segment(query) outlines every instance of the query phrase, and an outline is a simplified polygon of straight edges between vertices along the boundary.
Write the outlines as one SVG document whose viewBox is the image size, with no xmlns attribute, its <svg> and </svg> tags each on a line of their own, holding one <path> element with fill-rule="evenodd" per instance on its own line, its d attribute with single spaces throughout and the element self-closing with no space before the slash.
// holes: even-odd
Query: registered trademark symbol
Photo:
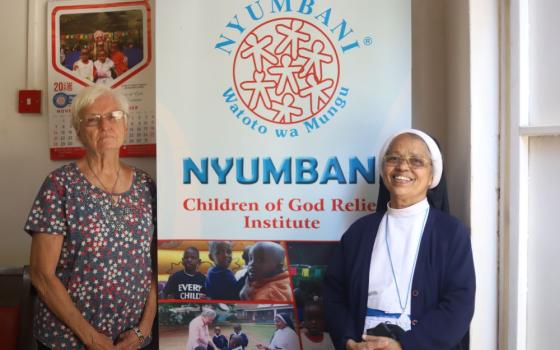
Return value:
<svg viewBox="0 0 560 350">
<path fill-rule="evenodd" d="M 363 44 L 366 46 L 371 46 L 373 43 L 373 38 L 369 36 L 366 36 L 363 40 Z"/>
</svg>

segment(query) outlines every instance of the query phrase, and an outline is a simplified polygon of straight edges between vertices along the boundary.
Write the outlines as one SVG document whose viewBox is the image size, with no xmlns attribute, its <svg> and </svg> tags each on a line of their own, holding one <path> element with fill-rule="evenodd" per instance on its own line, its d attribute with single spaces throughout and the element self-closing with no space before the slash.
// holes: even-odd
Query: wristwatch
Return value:
<svg viewBox="0 0 560 350">
<path fill-rule="evenodd" d="M 140 327 L 133 327 L 133 330 L 137 337 L 138 337 L 139 343 L 140 345 L 144 344 L 145 338 L 143 334 L 139 328 Z"/>
</svg>

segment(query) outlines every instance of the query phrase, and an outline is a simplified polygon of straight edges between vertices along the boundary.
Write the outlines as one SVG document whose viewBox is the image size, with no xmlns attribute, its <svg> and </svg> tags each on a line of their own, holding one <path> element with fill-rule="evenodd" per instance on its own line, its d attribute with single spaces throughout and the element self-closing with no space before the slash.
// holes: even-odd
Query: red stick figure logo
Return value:
<svg viewBox="0 0 560 350">
<path fill-rule="evenodd" d="M 266 22 L 253 29 L 244 39 L 239 46 L 235 56 L 233 69 L 234 85 L 240 99 L 255 116 L 276 124 L 291 124 L 300 123 L 318 114 L 332 99 L 338 86 L 340 66 L 336 50 L 332 42 L 324 32 L 312 23 L 296 18 L 278 18 Z"/>
</svg>

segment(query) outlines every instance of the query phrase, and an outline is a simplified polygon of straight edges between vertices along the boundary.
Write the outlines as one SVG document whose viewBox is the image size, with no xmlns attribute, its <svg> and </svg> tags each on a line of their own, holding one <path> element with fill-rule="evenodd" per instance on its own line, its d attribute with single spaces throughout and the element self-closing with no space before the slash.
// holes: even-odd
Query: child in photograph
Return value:
<svg viewBox="0 0 560 350">
<path fill-rule="evenodd" d="M 235 278 L 233 272 L 229 268 L 232 261 L 232 246 L 231 242 L 221 241 L 213 241 L 209 243 L 209 254 L 210 258 L 215 265 L 208 272 L 206 280 L 206 288 L 207 296 L 212 299 L 225 300 L 238 300 L 241 287 Z"/>
<path fill-rule="evenodd" d="M 198 249 L 194 247 L 187 247 L 184 251 L 182 259 L 182 262 L 184 269 L 176 272 L 171 276 L 165 286 L 163 294 L 165 298 L 198 300 L 206 298 L 205 282 L 206 278 L 203 274 L 198 271 L 201 262 Z"/>
<path fill-rule="evenodd" d="M 121 75 L 128 70 L 128 59 L 120 49 L 119 44 L 116 42 L 112 42 L 110 48 L 110 57 L 111 59 L 115 65 L 115 69 L 119 77 Z"/>
<path fill-rule="evenodd" d="M 284 301 L 289 302 L 293 300 L 293 296 L 291 288 L 289 272 L 284 270 L 285 250 L 281 245 L 273 242 L 257 242 L 250 251 L 250 260 L 247 274 L 248 278 L 245 281 L 241 294 L 242 298 L 250 300 L 265 300 Z"/>
<path fill-rule="evenodd" d="M 231 338 L 230 336 L 230 345 L 228 349 L 229 350 L 244 350 L 244 347 L 240 344 L 242 343 L 242 339 L 241 336 L 235 334 L 232 334 Z"/>
<path fill-rule="evenodd" d="M 228 348 L 228 342 L 227 338 L 223 335 L 222 336 L 220 327 L 215 327 L 214 329 L 215 335 L 214 335 L 212 340 L 215 345 L 217 349 L 223 350 L 227 350 Z"/>
<path fill-rule="evenodd" d="M 230 348 L 233 349 L 237 350 L 238 349 L 245 350 L 249 343 L 249 340 L 247 336 L 243 331 L 242 333 L 242 328 L 240 324 L 236 324 L 233 328 L 235 332 L 230 335 Z M 233 346 L 234 342 L 233 338 L 239 339 L 239 342 L 236 347 Z"/>
<path fill-rule="evenodd" d="M 93 62 L 89 57 L 89 51 L 86 47 L 80 50 L 80 59 L 73 64 L 73 70 L 78 77 L 94 82 L 94 66 Z"/>
<path fill-rule="evenodd" d="M 302 342 L 303 350 L 336 350 L 328 333 L 325 332 L 323 313 L 322 305 L 318 302 L 310 302 L 305 305 L 304 310 L 304 329 L 302 332 Z"/>
<path fill-rule="evenodd" d="M 113 81 L 113 75 L 117 76 L 116 75 L 115 67 L 113 61 L 107 57 L 106 51 L 99 50 L 97 54 L 97 59 L 94 63 L 96 74 L 96 78 L 95 82 L 99 84 L 110 85 Z"/>
</svg>

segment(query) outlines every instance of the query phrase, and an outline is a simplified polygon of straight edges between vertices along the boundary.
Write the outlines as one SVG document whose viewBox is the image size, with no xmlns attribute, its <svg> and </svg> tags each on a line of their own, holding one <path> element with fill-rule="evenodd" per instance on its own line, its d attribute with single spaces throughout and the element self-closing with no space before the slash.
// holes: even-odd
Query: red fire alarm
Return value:
<svg viewBox="0 0 560 350">
<path fill-rule="evenodd" d="M 19 96 L 18 109 L 19 113 L 41 113 L 41 90 L 19 90 Z"/>
</svg>

